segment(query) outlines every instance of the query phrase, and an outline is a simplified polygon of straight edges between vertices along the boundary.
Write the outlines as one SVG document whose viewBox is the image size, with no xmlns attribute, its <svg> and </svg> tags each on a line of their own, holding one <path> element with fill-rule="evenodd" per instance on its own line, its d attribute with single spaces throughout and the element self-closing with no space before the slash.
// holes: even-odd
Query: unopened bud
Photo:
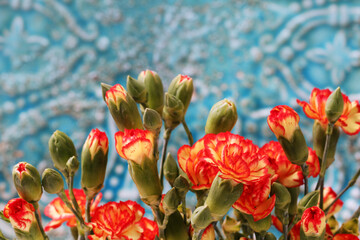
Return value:
<svg viewBox="0 0 360 240">
<path fill-rule="evenodd" d="M 184 107 L 182 102 L 173 95 L 166 93 L 165 96 L 165 104 L 163 112 L 163 118 L 165 122 L 165 128 L 169 129 L 173 129 L 178 125 L 181 123 L 184 118 Z"/>
<path fill-rule="evenodd" d="M 101 83 L 102 93 L 103 100 L 106 102 L 105 95 L 106 97 L 106 93 L 112 86 L 110 85 L 105 83 Z"/>
<path fill-rule="evenodd" d="M 344 102 L 343 97 L 339 86 L 335 91 L 331 93 L 326 102 L 325 109 L 326 116 L 329 122 L 334 124 L 340 117 L 342 115 L 344 107 Z"/>
<path fill-rule="evenodd" d="M 105 177 L 108 155 L 108 139 L 105 133 L 100 131 L 97 129 L 93 129 L 90 133 L 86 141 L 83 146 L 81 158 L 81 184 L 84 191 L 88 198 L 91 199 L 102 189 Z"/>
<path fill-rule="evenodd" d="M 326 225 L 326 221 L 325 214 L 319 207 L 315 206 L 312 207 L 308 208 L 307 208 L 302 215 L 301 220 L 301 236 L 304 236 L 300 239 L 307 239 L 311 240 L 316 239 L 323 239 L 324 237 Z"/>
<path fill-rule="evenodd" d="M 173 95 L 179 99 L 180 100 L 181 100 L 184 106 L 184 114 L 185 114 L 187 110 L 190 103 L 193 92 L 194 91 L 193 82 L 192 78 L 188 76 L 179 74 L 179 75 L 174 78 L 170 84 L 168 89 L 168 93 Z"/>
<path fill-rule="evenodd" d="M 150 70 L 146 70 L 141 72 L 138 77 L 138 81 L 144 85 L 147 93 L 147 100 L 145 104 L 146 107 L 156 110 L 161 116 L 164 104 L 164 96 L 163 85 L 161 80 L 159 76 L 156 72 Z"/>
<path fill-rule="evenodd" d="M 174 182 L 174 187 L 177 191 L 180 197 L 183 198 L 185 197 L 190 187 L 190 185 L 186 178 L 185 178 L 181 175 L 177 177 Z"/>
<path fill-rule="evenodd" d="M 20 162 L 14 166 L 12 173 L 14 185 L 20 197 L 30 203 L 35 203 L 39 201 L 42 195 L 42 191 L 41 180 L 40 175 L 36 168 L 30 164 L 25 162 Z"/>
<path fill-rule="evenodd" d="M 142 121 L 135 101 L 120 84 L 116 84 L 109 90 L 106 93 L 105 99 L 110 112 L 117 126 L 120 131 L 124 131 L 124 129 L 143 129 Z"/>
<path fill-rule="evenodd" d="M 74 176 L 78 169 L 80 165 L 80 163 L 77 157 L 74 156 L 72 157 L 68 160 L 66 164 L 66 168 L 70 176 Z"/>
<path fill-rule="evenodd" d="M 289 207 L 291 200 L 291 196 L 289 192 L 286 187 L 279 183 L 275 182 L 272 185 L 271 192 L 276 195 L 276 199 L 275 206 L 276 209 L 280 209 L 284 211 L 286 210 L 287 211 Z"/>
<path fill-rule="evenodd" d="M 178 206 L 181 204 L 181 198 L 178 194 L 175 188 L 172 188 L 166 193 L 162 202 L 163 204 L 163 208 L 165 212 L 165 214 L 169 216 L 170 215 L 176 211 L 177 211 Z"/>
<path fill-rule="evenodd" d="M 205 129 L 205 133 L 207 134 L 212 133 L 217 134 L 221 132 L 225 132 L 233 130 L 232 129 L 235 125 L 238 118 L 236 107 L 234 102 L 230 101 L 231 100 L 224 99 L 214 104 L 209 113 L 206 124 Z"/>
<path fill-rule="evenodd" d="M 64 189 L 64 182 L 62 177 L 60 174 L 60 173 L 53 169 L 49 168 L 45 169 L 42 175 L 42 185 L 45 191 L 49 193 L 50 194 L 56 194 L 60 192 Z"/>
<path fill-rule="evenodd" d="M 326 126 L 323 126 L 319 121 L 315 120 L 313 127 L 313 148 L 316 152 L 317 155 L 319 159 L 323 158 L 324 149 L 326 140 Z M 334 126 L 330 138 L 329 147 L 328 147 L 326 163 L 326 168 L 327 168 L 334 162 L 335 158 L 336 148 L 337 144 L 340 134 L 340 130 L 338 126 Z"/>
<path fill-rule="evenodd" d="M 171 186 L 173 186 L 175 180 L 179 175 L 179 170 L 177 164 L 175 160 L 170 153 L 168 153 L 164 165 L 164 176 Z"/>
<path fill-rule="evenodd" d="M 147 99 L 147 94 L 144 83 L 139 81 L 135 79 L 130 76 L 128 76 L 127 79 L 127 85 L 126 83 L 127 90 L 128 92 L 137 103 L 146 103 Z"/>
<path fill-rule="evenodd" d="M 65 174 L 65 170 L 67 161 L 73 156 L 77 156 L 75 147 L 71 139 L 64 133 L 58 130 L 56 130 L 52 135 L 49 140 L 49 149 L 52 160 L 54 164 L 54 167 L 58 169 L 60 171 Z"/>
<path fill-rule="evenodd" d="M 160 114 L 156 111 L 150 108 L 146 108 L 144 112 L 143 119 L 144 126 L 146 130 L 150 130 L 151 131 L 155 134 L 158 135 L 161 129 L 162 125 L 162 120 Z"/>
</svg>

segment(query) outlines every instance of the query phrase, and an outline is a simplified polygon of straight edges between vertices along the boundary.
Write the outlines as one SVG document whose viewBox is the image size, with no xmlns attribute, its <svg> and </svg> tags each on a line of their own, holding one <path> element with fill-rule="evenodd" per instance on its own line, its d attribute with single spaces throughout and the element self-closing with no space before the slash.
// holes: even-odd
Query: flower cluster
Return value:
<svg viewBox="0 0 360 240">
<path fill-rule="evenodd" d="M 283 234 L 282 239 L 299 240 L 326 240 L 359 239 L 358 219 L 360 215 L 360 208 L 351 217 L 340 225 L 335 218 L 343 205 L 340 198 L 344 192 L 355 184 L 360 174 L 360 169 L 351 179 L 345 189 L 337 195 L 333 189 L 325 186 L 325 172 L 335 159 L 335 154 L 340 128 L 349 135 L 360 133 L 360 104 L 356 101 L 352 102 L 338 88 L 334 91 L 314 89 L 308 103 L 298 100 L 306 115 L 315 120 L 313 130 L 313 148 L 309 147 L 300 127 L 300 117 L 296 111 L 285 105 L 275 106 L 270 112 L 266 122 L 278 141 L 270 141 L 259 147 L 249 139 L 231 132 L 238 119 L 235 103 L 225 98 L 218 102 L 210 109 L 205 128 L 205 135 L 195 142 L 185 119 L 194 90 L 193 78 L 180 74 L 173 79 L 165 93 L 159 75 L 153 71 L 141 71 L 137 79 L 127 76 L 127 90 L 119 84 L 112 86 L 102 83 L 103 98 L 118 128 L 114 136 L 116 150 L 120 158 L 127 161 L 129 174 L 137 188 L 141 201 L 149 207 L 154 215 L 153 219 L 145 217 L 145 209 L 133 201 L 111 201 L 99 206 L 102 197 L 101 190 L 104 186 L 110 141 L 106 133 L 96 129 L 91 130 L 83 145 L 79 160 L 76 148 L 69 136 L 57 130 L 49 139 L 49 152 L 55 168 L 46 168 L 41 175 L 34 166 L 23 161 L 13 167 L 13 182 L 20 198 L 11 199 L 3 210 L 3 219 L 10 222 L 18 239 L 48 239 L 47 233 L 65 223 L 70 229 L 75 239 L 107 240 L 111 239 L 132 240 L 177 240 L 254 239 L 254 236 L 268 240 L 277 239 L 269 230 L 272 223 Z M 189 143 L 179 147 L 176 158 L 166 151 L 173 130 L 180 124 L 184 126 Z M 45 208 L 44 214 L 52 220 L 43 228 L 39 214 L 39 203 L 43 190 L 50 194 L 58 194 Z M 196 207 L 189 208 L 187 194 L 191 190 L 196 196 Z M 74 178 L 81 166 L 81 189 L 74 189 Z M 317 187 L 309 186 L 307 179 L 319 177 Z M 159 138 L 163 125 L 164 142 L 160 145 Z M 171 187 L 164 186 L 164 176 Z M 160 162 L 159 146 L 163 147 Z"/>
</svg>

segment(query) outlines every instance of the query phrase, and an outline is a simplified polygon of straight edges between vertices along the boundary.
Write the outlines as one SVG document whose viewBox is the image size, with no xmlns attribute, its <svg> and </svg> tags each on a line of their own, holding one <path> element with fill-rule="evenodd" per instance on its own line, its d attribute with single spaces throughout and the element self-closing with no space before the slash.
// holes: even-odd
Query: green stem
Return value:
<svg viewBox="0 0 360 240">
<path fill-rule="evenodd" d="M 170 128 L 166 129 L 165 128 L 164 137 L 164 143 L 162 151 L 162 155 L 160 169 L 160 180 L 161 186 L 163 186 L 164 170 L 164 164 L 166 156 L 167 146 L 171 135 L 172 129 L 168 129 Z"/>
<path fill-rule="evenodd" d="M 213 222 L 213 226 L 216 233 L 219 239 L 220 240 L 224 240 L 225 239 L 221 231 L 217 226 L 217 222 Z"/>
<path fill-rule="evenodd" d="M 85 231 L 85 234 L 89 234 L 90 229 L 89 228 L 85 223 L 82 217 L 73 207 L 71 203 L 68 199 L 63 189 L 62 191 L 58 193 L 58 195 L 60 198 L 71 211 L 73 213 L 77 220 L 80 224 L 81 228 Z M 79 235 L 83 235 L 80 233 L 79 231 Z"/>
<path fill-rule="evenodd" d="M 186 132 L 188 137 L 189 145 L 192 146 L 193 144 L 193 140 L 194 142 L 192 134 L 186 123 L 185 118 L 182 120 L 182 124 Z"/>
<path fill-rule="evenodd" d="M 337 196 L 329 205 L 324 211 L 325 211 L 326 214 L 330 209 L 332 205 L 334 205 L 337 200 L 351 187 L 355 184 L 357 180 L 360 175 L 360 169 L 358 169 L 358 171 L 356 173 L 348 183 L 347 185 Z"/>
<path fill-rule="evenodd" d="M 153 212 L 155 216 L 157 224 L 158 224 L 159 230 L 160 240 L 165 240 L 165 227 L 166 227 L 167 223 L 168 219 L 165 217 L 164 219 L 164 214 L 160 211 L 159 206 L 151 206 Z M 164 222 L 166 225 L 164 227 Z M 165 222 L 166 220 L 166 223 Z"/>
<path fill-rule="evenodd" d="M 76 199 L 74 194 L 73 189 L 74 176 L 70 174 L 68 177 L 67 181 L 69 196 L 72 203 L 76 211 L 81 215 L 81 210 Z"/>
<path fill-rule="evenodd" d="M 359 206 L 356 212 L 352 215 L 351 219 L 355 219 L 353 218 L 358 219 L 360 216 L 360 206 Z"/>
<path fill-rule="evenodd" d="M 305 162 L 302 166 L 302 170 L 304 181 L 304 194 L 305 196 L 308 192 L 309 191 L 308 186 L 308 167 L 306 163 Z"/>
<path fill-rule="evenodd" d="M 326 163 L 327 155 L 330 143 L 330 139 L 333 131 L 333 128 L 334 124 L 330 123 L 329 123 L 326 130 L 326 137 L 325 146 L 324 150 L 323 155 L 320 172 L 319 176 L 320 190 L 320 200 L 319 206 L 323 211 L 324 193 L 324 181 L 326 169 Z"/>
<path fill-rule="evenodd" d="M 42 225 L 41 219 L 39 213 L 39 211 L 38 206 L 39 208 L 38 202 L 34 202 L 36 203 L 32 203 L 32 204 L 35 209 L 35 217 L 37 221 L 39 227 L 42 235 L 45 240 L 49 239 L 47 235 L 46 235 Z"/>
<path fill-rule="evenodd" d="M 91 203 L 92 199 L 90 199 L 86 198 L 85 213 L 85 222 L 87 223 L 91 222 L 91 217 L 90 213 Z"/>
<path fill-rule="evenodd" d="M 287 240 L 288 239 L 289 227 L 289 214 L 287 210 L 284 213 L 283 226 L 283 230 L 284 240 Z"/>
</svg>

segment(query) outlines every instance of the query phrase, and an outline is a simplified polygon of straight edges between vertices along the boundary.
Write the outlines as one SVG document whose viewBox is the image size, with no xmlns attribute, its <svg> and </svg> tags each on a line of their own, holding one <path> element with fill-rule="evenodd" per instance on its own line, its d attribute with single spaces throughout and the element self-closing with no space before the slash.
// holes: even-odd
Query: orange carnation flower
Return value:
<svg viewBox="0 0 360 240">
<path fill-rule="evenodd" d="M 259 152 L 259 147 L 253 144 L 251 140 L 245 139 L 241 136 L 228 132 L 216 134 L 209 134 L 205 136 L 204 144 L 205 146 L 205 153 L 207 157 L 211 159 L 221 172 L 220 177 L 224 179 L 233 179 L 234 181 L 248 185 L 258 182 L 263 178 L 270 176 L 267 166 L 269 164 L 268 157 Z"/>
<path fill-rule="evenodd" d="M 62 223 L 67 222 L 66 226 L 72 227 L 76 227 L 76 218 L 71 211 L 59 197 L 58 197 L 53 200 L 46 206 L 44 210 L 44 214 L 48 217 L 52 219 L 45 227 L 43 230 L 48 231 L 52 229 L 58 228 Z M 83 216 L 85 216 L 85 212 L 86 196 L 82 189 L 73 189 L 75 197 L 81 210 Z M 91 206 L 90 211 L 90 215 L 93 216 L 94 212 L 102 197 L 100 192 L 96 197 Z M 68 190 L 65 190 L 68 199 L 70 200 Z"/>
<path fill-rule="evenodd" d="M 325 187 L 324 190 L 324 209 L 325 209 L 334 201 L 337 196 L 337 195 L 334 190 L 330 187 Z M 340 211 L 343 205 L 343 201 L 339 199 L 330 207 L 330 208 L 326 216 L 328 218 L 336 213 Z"/>
<path fill-rule="evenodd" d="M 210 189 L 211 185 L 219 170 L 213 163 L 212 160 L 205 155 L 204 140 L 206 136 L 199 140 L 191 147 L 187 145 L 182 146 L 178 151 L 178 160 L 180 168 L 186 173 L 189 179 L 193 183 L 192 190 Z"/>
<path fill-rule="evenodd" d="M 275 205 L 276 196 L 274 195 L 269 198 L 270 193 L 271 189 L 271 178 L 265 178 L 257 183 L 253 185 L 245 185 L 242 193 L 239 199 L 233 204 L 233 208 L 234 208 L 242 212 L 253 216 L 255 222 L 256 221 L 261 220 L 269 215 L 273 209 Z"/>
<path fill-rule="evenodd" d="M 325 130 L 328 121 L 325 112 L 325 108 L 326 102 L 328 98 L 332 92 L 328 89 L 321 90 L 317 88 L 314 88 L 311 93 L 309 103 L 303 101 L 297 100 L 297 102 L 302 108 L 307 117 L 317 120 L 323 125 Z M 336 126 L 340 126 L 346 134 L 352 135 L 356 134 L 360 132 L 360 106 L 358 101 L 351 102 L 348 97 L 342 93 L 344 104 L 343 112 L 339 119 L 335 124 Z"/>
<path fill-rule="evenodd" d="M 35 214 L 35 209 L 32 204 L 28 203 L 28 202 L 21 198 L 17 198 L 15 199 L 11 199 L 6 205 L 3 211 L 4 216 L 9 219 L 11 224 L 13 228 L 18 229 L 25 232 L 29 232 L 32 224 L 33 223 L 38 224 L 36 223 Z"/>
<path fill-rule="evenodd" d="M 144 217 L 145 210 L 137 203 L 131 200 L 124 202 L 109 202 L 102 206 L 97 208 L 91 220 L 93 221 L 89 223 L 93 228 L 94 234 L 89 236 L 89 239 L 94 240 L 121 239 L 144 240 L 154 240 L 156 235 L 158 234 L 158 227 L 155 222 Z"/>
<path fill-rule="evenodd" d="M 271 130 L 275 135 L 278 139 L 280 136 L 289 140 L 291 139 L 295 131 L 295 130 L 299 128 L 298 124 L 300 119 L 299 115 L 291 108 L 285 105 L 281 105 L 274 107 L 270 112 L 270 114 L 267 119 L 268 124 Z"/>
</svg>

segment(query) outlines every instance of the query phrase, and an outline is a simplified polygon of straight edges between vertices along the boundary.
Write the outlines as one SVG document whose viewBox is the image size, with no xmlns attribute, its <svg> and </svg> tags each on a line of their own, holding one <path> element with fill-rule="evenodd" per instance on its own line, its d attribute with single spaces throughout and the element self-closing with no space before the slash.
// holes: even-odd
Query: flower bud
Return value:
<svg viewBox="0 0 360 240">
<path fill-rule="evenodd" d="M 286 210 L 287 211 L 289 207 L 291 200 L 291 196 L 289 192 L 286 187 L 279 183 L 275 182 L 272 185 L 271 192 L 276 195 L 276 199 L 275 206 L 276 209 Z"/>
<path fill-rule="evenodd" d="M 33 205 L 21 198 L 17 198 L 15 199 L 11 199 L 6 205 L 3 212 L 5 217 L 9 219 L 12 226 L 16 234 L 16 238 L 20 240 L 35 239 L 44 240 L 43 236 L 41 232 L 35 216 L 35 209 Z"/>
<path fill-rule="evenodd" d="M 212 184 L 207 198 L 205 203 L 209 208 L 211 212 L 214 219 L 219 220 L 228 212 L 231 207 L 239 198 L 243 190 L 243 184 L 238 183 L 231 179 L 222 179 L 218 174 L 215 178 Z"/>
<path fill-rule="evenodd" d="M 128 92 L 137 103 L 146 103 L 147 99 L 147 94 L 144 83 L 139 81 L 138 81 L 130 76 L 128 76 L 127 79 L 127 83 L 126 85 Z"/>
<path fill-rule="evenodd" d="M 313 149 L 315 150 L 317 155 L 319 159 L 322 159 L 323 157 L 324 150 L 326 138 L 326 126 L 324 129 L 324 127 L 319 121 L 315 120 L 313 127 Z M 330 138 L 329 147 L 328 147 L 326 163 L 326 168 L 327 168 L 334 162 L 335 158 L 336 148 L 337 144 L 340 134 L 340 130 L 338 126 L 334 126 Z"/>
<path fill-rule="evenodd" d="M 83 146 L 81 157 L 81 184 L 88 199 L 91 199 L 102 189 L 105 176 L 108 157 L 108 139 L 105 133 L 100 131 L 97 129 L 93 129 L 90 133 L 86 141 Z"/>
<path fill-rule="evenodd" d="M 315 206 L 318 204 L 319 198 L 320 193 L 319 190 L 315 190 L 317 191 L 310 192 L 307 194 L 299 201 L 298 206 L 298 216 L 300 216 L 303 214 L 304 210 Z"/>
<path fill-rule="evenodd" d="M 110 112 L 119 130 L 122 131 L 125 129 L 143 129 L 143 125 L 136 103 L 133 99 L 127 92 L 120 84 L 115 84 L 111 89 L 106 92 L 105 99 Z"/>
<path fill-rule="evenodd" d="M 176 211 L 177 211 L 178 206 L 181 204 L 181 198 L 178 194 L 176 189 L 174 188 L 173 188 L 169 190 L 165 195 L 162 202 L 163 203 L 163 207 L 165 214 L 169 216 L 170 215 Z"/>
<path fill-rule="evenodd" d="M 105 95 L 106 97 L 106 93 L 112 86 L 110 85 L 105 83 L 101 83 L 102 93 L 103 100 L 106 102 Z"/>
<path fill-rule="evenodd" d="M 179 170 L 175 160 L 169 152 L 168 154 L 165 161 L 164 166 L 164 175 L 166 179 L 172 187 L 175 180 L 179 175 Z"/>
<path fill-rule="evenodd" d="M 301 235 L 305 236 L 305 239 L 323 239 L 325 233 L 326 221 L 325 214 L 319 207 L 315 206 L 312 207 L 308 208 L 307 208 L 302 215 L 301 220 Z"/>
<path fill-rule="evenodd" d="M 217 134 L 221 132 L 225 132 L 229 131 L 230 132 L 235 125 L 238 118 L 237 111 L 235 104 L 235 103 L 227 99 L 223 99 L 212 106 L 208 116 L 205 128 L 205 133 L 207 134 L 212 133 Z"/>
<path fill-rule="evenodd" d="M 60 171 L 66 175 L 65 170 L 67 161 L 73 156 L 77 156 L 75 147 L 71 139 L 64 133 L 58 130 L 56 130 L 52 135 L 49 140 L 49 149 L 51 157 L 55 167 L 56 168 Z"/>
<path fill-rule="evenodd" d="M 14 184 L 17 191 L 20 197 L 30 203 L 35 203 L 39 201 L 42 195 L 42 189 L 40 175 L 36 168 L 30 164 L 25 162 L 20 162 L 14 166 L 12 173 Z"/>
<path fill-rule="evenodd" d="M 72 157 L 68 160 L 66 164 L 66 168 L 70 176 L 74 176 L 78 169 L 80 164 L 79 159 L 78 161 L 77 157 L 74 156 Z"/>
<path fill-rule="evenodd" d="M 211 211 L 208 206 L 204 205 L 204 206 L 197 207 L 194 211 L 191 218 L 191 224 L 192 226 L 195 230 L 196 231 L 203 229 L 205 229 L 210 223 L 214 221 Z"/>
<path fill-rule="evenodd" d="M 184 107 L 182 102 L 173 95 L 166 93 L 165 96 L 165 104 L 163 112 L 163 116 L 162 116 L 165 122 L 165 128 L 169 129 L 173 129 L 178 125 L 179 125 L 184 118 Z"/>
<path fill-rule="evenodd" d="M 336 90 L 331 93 L 326 102 L 325 109 L 325 113 L 327 118 L 329 122 L 334 124 L 340 117 L 342 115 L 344 107 L 344 102 L 343 97 L 339 86 Z"/>
<path fill-rule="evenodd" d="M 179 75 L 174 78 L 171 82 L 168 89 L 168 93 L 173 95 L 177 98 L 183 103 L 184 107 L 184 116 L 189 106 L 194 90 L 192 78 L 188 76 L 179 74 Z"/>
<path fill-rule="evenodd" d="M 270 128 L 277 138 L 283 149 L 287 157 L 293 164 L 302 165 L 305 163 L 308 158 L 308 148 L 305 139 L 301 130 L 298 123 L 300 119 L 297 113 L 291 108 L 285 105 L 280 105 L 282 106 L 277 106 L 272 109 L 268 117 L 267 121 Z"/>
<path fill-rule="evenodd" d="M 351 219 L 343 223 L 339 230 L 339 233 L 342 234 L 352 234 L 358 236 L 359 234 L 359 220 L 356 218 L 351 218 Z"/>
<path fill-rule="evenodd" d="M 64 182 L 62 176 L 57 171 L 53 169 L 48 168 L 46 169 L 45 169 L 42 175 L 42 185 L 45 191 L 49 193 L 50 194 L 56 194 L 60 192 L 64 189 Z"/>
<path fill-rule="evenodd" d="M 182 217 L 179 211 L 175 211 L 174 213 L 169 216 L 168 222 L 165 229 L 165 239 L 168 240 L 189 240 L 188 233 L 188 229 L 184 222 Z"/>
<path fill-rule="evenodd" d="M 164 98 L 163 85 L 161 80 L 159 76 L 156 72 L 150 70 L 146 70 L 141 72 L 138 77 L 138 81 L 144 85 L 147 93 L 147 100 L 145 106 L 145 107 L 150 108 L 156 110 L 161 116 L 164 104 Z"/>
<path fill-rule="evenodd" d="M 177 191 L 179 195 L 181 198 L 185 198 L 186 195 L 190 187 L 190 185 L 187 179 L 181 175 L 177 177 L 174 182 L 174 187 Z"/>
<path fill-rule="evenodd" d="M 161 117 L 158 112 L 150 108 L 146 108 L 144 112 L 143 119 L 143 121 L 145 129 L 150 131 L 157 135 L 159 134 L 162 126 L 162 121 Z"/>
</svg>

